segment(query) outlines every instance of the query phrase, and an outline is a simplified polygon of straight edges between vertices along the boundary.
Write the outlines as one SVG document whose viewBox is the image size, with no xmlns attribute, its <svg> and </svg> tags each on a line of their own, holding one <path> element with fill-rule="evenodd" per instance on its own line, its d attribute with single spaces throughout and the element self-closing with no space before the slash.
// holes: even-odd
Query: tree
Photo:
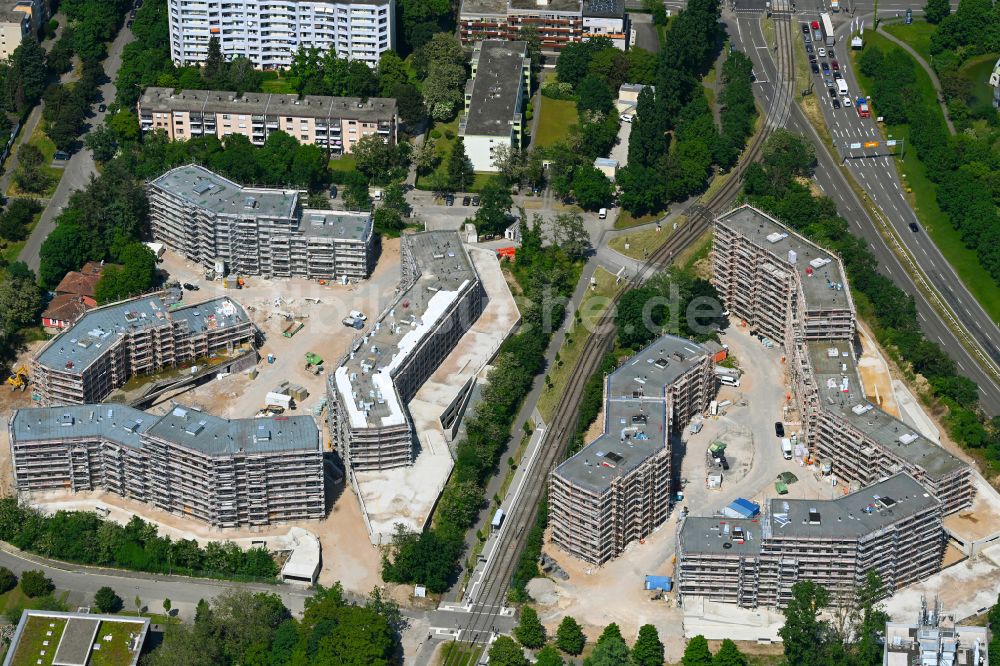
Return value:
<svg viewBox="0 0 1000 666">
<path fill-rule="evenodd" d="M 690 640 L 685 649 L 682 659 L 682 666 L 712 666 L 712 656 L 706 638 L 701 635 L 697 635 Z"/>
<path fill-rule="evenodd" d="M 380 55 L 376 71 L 379 87 L 379 94 L 384 97 L 391 97 L 393 91 L 397 86 L 409 83 L 409 76 L 405 64 L 396 51 L 387 50 Z"/>
<path fill-rule="evenodd" d="M 472 184 L 474 177 L 474 168 L 472 163 L 466 154 L 464 146 L 464 138 L 460 136 L 455 138 L 447 165 L 448 183 L 452 191 L 466 191 L 468 187 Z"/>
<path fill-rule="evenodd" d="M 39 148 L 31 143 L 24 143 L 17 149 L 18 165 L 14 175 L 15 184 L 23 191 L 33 193 L 41 193 L 47 188 L 51 180 L 48 174 L 43 170 L 44 156 Z"/>
<path fill-rule="evenodd" d="M 624 82 L 631 81 L 629 57 L 621 50 L 613 47 L 599 51 L 592 57 L 587 70 L 588 76 L 594 76 L 602 79 L 612 91 L 617 91 Z"/>
<path fill-rule="evenodd" d="M 425 176 L 431 173 L 437 166 L 440 162 L 441 158 L 435 147 L 435 142 L 429 137 L 425 137 L 424 140 L 415 146 L 414 151 L 411 157 L 413 163 L 416 168 L 418 175 Z"/>
<path fill-rule="evenodd" d="M 441 495 L 436 512 L 437 519 L 463 530 L 472 524 L 483 503 L 483 489 L 473 480 L 464 480 L 447 484 Z"/>
<path fill-rule="evenodd" d="M 466 71 L 464 66 L 447 62 L 432 63 L 428 76 L 425 80 L 423 86 L 424 101 L 433 119 L 439 121 L 447 121 L 454 117 L 457 107 L 462 100 L 463 88 L 466 77 Z"/>
<path fill-rule="evenodd" d="M 885 595 L 885 588 L 880 576 L 873 568 L 866 572 L 865 582 L 858 592 L 857 609 L 860 615 L 860 624 L 855 631 L 857 638 L 855 645 L 855 663 L 859 666 L 878 666 L 882 663 L 883 655 L 883 650 L 880 639 L 885 630 L 885 626 L 890 617 L 878 603 Z"/>
<path fill-rule="evenodd" d="M 664 647 L 658 636 L 656 628 L 650 624 L 645 624 L 640 628 L 637 640 L 632 650 L 631 663 L 635 666 L 664 666 Z"/>
<path fill-rule="evenodd" d="M 403 83 L 395 85 L 391 90 L 389 96 L 396 100 L 400 119 L 404 125 L 411 128 L 419 126 L 426 121 L 428 113 L 423 97 L 415 86 L 409 83 Z"/>
<path fill-rule="evenodd" d="M 123 109 L 118 111 L 107 120 L 107 126 L 112 131 L 119 141 L 125 142 L 130 141 L 137 141 L 140 137 L 139 120 L 134 111 Z"/>
<path fill-rule="evenodd" d="M 564 666 L 565 662 L 557 650 L 553 645 L 548 644 L 536 653 L 536 657 L 535 666 Z"/>
<path fill-rule="evenodd" d="M 613 197 L 613 188 L 611 183 L 604 174 L 595 167 L 587 165 L 576 170 L 573 179 L 573 192 L 579 205 L 586 210 L 594 211 L 609 204 Z"/>
<path fill-rule="evenodd" d="M 165 598 L 162 603 L 162 606 L 166 614 L 169 615 L 172 607 L 172 603 L 169 598 Z"/>
<path fill-rule="evenodd" d="M 723 641 L 718 652 L 713 656 L 712 666 L 747 666 L 747 662 L 746 658 L 731 639 L 726 638 Z"/>
<path fill-rule="evenodd" d="M 123 603 L 121 598 L 117 595 L 113 589 L 107 586 L 103 586 L 95 593 L 94 600 L 95 607 L 102 613 L 116 613 L 123 609 Z"/>
<path fill-rule="evenodd" d="M 626 644 L 620 634 L 606 637 L 602 636 L 591 655 L 584 660 L 584 666 L 621 666 L 628 663 L 629 657 L 629 652 Z"/>
<path fill-rule="evenodd" d="M 614 100 L 611 90 L 602 78 L 594 75 L 588 75 L 580 81 L 576 88 L 577 98 L 577 109 L 582 114 L 589 111 L 605 114 L 610 112 L 613 107 Z"/>
<path fill-rule="evenodd" d="M 566 615 L 561 621 L 557 629 L 556 636 L 556 646 L 562 651 L 572 656 L 576 656 L 582 653 L 586 640 L 585 636 L 579 623 L 571 616 Z"/>
<path fill-rule="evenodd" d="M 536 611 L 529 606 L 525 605 L 521 610 L 518 626 L 514 630 L 514 635 L 521 644 L 530 649 L 537 649 L 544 645 L 546 640 L 546 634 L 545 629 L 540 621 Z"/>
<path fill-rule="evenodd" d="M 7 86 L 14 89 L 11 97 L 14 102 L 12 110 L 20 114 L 35 106 L 40 99 L 46 87 L 48 76 L 46 64 L 46 53 L 37 40 L 30 35 L 24 38 L 21 43 L 13 52 L 10 57 L 10 70 L 7 77 Z"/>
<path fill-rule="evenodd" d="M 17 578 L 11 570 L 5 567 L 0 567 L 0 594 L 3 594 L 13 589 L 17 586 L 18 582 Z"/>
<path fill-rule="evenodd" d="M 924 7 L 924 16 L 927 22 L 933 24 L 938 24 L 951 14 L 951 8 L 949 0 L 928 0 Z"/>
<path fill-rule="evenodd" d="M 827 622 L 819 619 L 819 612 L 828 605 L 830 598 L 826 589 L 811 581 L 801 581 L 792 586 L 792 597 L 783 611 L 785 622 L 779 633 L 783 642 L 785 656 L 788 663 L 798 666 L 820 666 L 823 662 L 823 647 L 826 641 L 828 630 Z"/>
<path fill-rule="evenodd" d="M 118 149 L 117 140 L 115 134 L 108 128 L 107 124 L 103 124 L 94 129 L 85 136 L 84 143 L 86 147 L 92 151 L 95 160 L 102 163 L 110 161 L 115 155 Z"/>
<path fill-rule="evenodd" d="M 555 243 L 564 250 L 571 259 L 575 260 L 583 258 L 591 249 L 590 237 L 584 225 L 583 217 L 579 213 L 567 212 L 557 214 L 553 220 L 553 238 Z"/>
<path fill-rule="evenodd" d="M 18 278 L 8 275 L 6 280 L 0 281 L 0 334 L 7 336 L 12 336 L 20 330 L 33 325 L 37 325 L 43 302 L 41 289 L 36 285 L 33 278 Z"/>
<path fill-rule="evenodd" d="M 22 573 L 20 584 L 22 590 L 26 596 L 33 598 L 44 596 L 52 592 L 55 588 L 52 580 L 45 576 L 44 572 L 40 570 L 28 570 Z"/>
<path fill-rule="evenodd" d="M 509 188 L 501 178 L 495 176 L 490 178 L 482 189 L 480 205 L 473 219 L 478 232 L 482 235 L 502 235 L 511 222 L 508 213 L 513 204 Z"/>
<path fill-rule="evenodd" d="M 521 647 L 510 638 L 506 636 L 499 636 L 490 648 L 488 655 L 488 660 L 489 666 L 528 666 L 530 662 L 525 657 Z"/>
<path fill-rule="evenodd" d="M 225 62 L 221 50 L 219 38 L 213 35 L 209 39 L 207 52 L 202 71 L 202 75 L 205 81 L 211 85 L 216 83 L 225 76 Z"/>
</svg>

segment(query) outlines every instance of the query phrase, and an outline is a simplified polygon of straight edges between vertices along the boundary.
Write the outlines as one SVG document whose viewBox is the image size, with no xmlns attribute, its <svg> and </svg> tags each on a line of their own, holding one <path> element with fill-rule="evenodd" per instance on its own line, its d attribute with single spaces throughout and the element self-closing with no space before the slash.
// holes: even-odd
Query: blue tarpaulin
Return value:
<svg viewBox="0 0 1000 666">
<path fill-rule="evenodd" d="M 760 512 L 760 506 L 753 502 L 743 498 L 738 498 L 732 502 L 723 510 L 723 514 L 732 518 L 752 518 Z"/>
<path fill-rule="evenodd" d="M 647 575 L 645 578 L 645 590 L 660 590 L 668 593 L 672 588 L 672 578 L 668 576 L 661 576 Z"/>
</svg>

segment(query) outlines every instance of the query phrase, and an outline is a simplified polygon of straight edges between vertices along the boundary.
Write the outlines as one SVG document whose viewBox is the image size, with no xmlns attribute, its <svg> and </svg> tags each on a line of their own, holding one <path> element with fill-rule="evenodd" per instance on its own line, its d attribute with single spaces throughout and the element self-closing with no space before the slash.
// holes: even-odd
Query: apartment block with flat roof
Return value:
<svg viewBox="0 0 1000 666">
<path fill-rule="evenodd" d="M 45 0 L 9 0 L 0 7 L 0 60 L 7 60 L 26 37 L 34 39 L 42 22 L 47 18 L 46 4 Z"/>
<path fill-rule="evenodd" d="M 228 91 L 204 90 L 175 90 L 171 88 L 149 87 L 144 91 L 137 104 L 140 129 L 144 132 L 163 130 L 171 140 L 184 140 L 206 135 L 214 135 L 221 139 L 233 134 L 245 135 L 254 145 L 263 145 L 270 134 L 281 130 L 304 144 L 315 144 L 335 155 L 351 152 L 359 140 L 365 136 L 376 135 L 392 145 L 396 142 L 399 121 L 396 100 L 387 98 L 358 98 L 245 92 L 241 94 Z"/>
<path fill-rule="evenodd" d="M 169 0 L 169 23 L 171 58 L 179 66 L 199 65 L 207 58 L 209 41 L 213 37 L 218 39 L 223 55 L 228 59 L 240 56 L 246 57 L 259 69 L 288 68 L 298 49 L 315 47 L 323 51 L 333 51 L 338 57 L 361 61 L 374 68 L 383 52 L 395 48 L 395 0 L 299 0 L 280 2 L 269 0 Z"/>
<path fill-rule="evenodd" d="M 500 146 L 519 149 L 522 145 L 523 133 L 522 108 L 530 86 L 530 59 L 527 53 L 527 43 L 522 41 L 511 42 L 490 40 L 475 44 L 471 65 L 471 78 L 466 82 L 464 114 L 459 123 L 459 135 L 463 137 L 466 152 L 476 171 L 497 172 L 498 168 L 494 165 L 495 151 Z"/>
<path fill-rule="evenodd" d="M 713 252 L 714 282 L 730 313 L 746 321 L 750 331 L 783 344 L 802 422 L 804 439 L 817 459 L 830 463 L 832 473 L 843 480 L 866 485 L 900 472 L 909 474 L 941 500 L 946 515 L 970 505 L 975 494 L 969 466 L 868 400 L 864 393 L 857 368 L 854 345 L 855 310 L 840 259 L 765 214 L 747 205 L 716 218 Z"/>
<path fill-rule="evenodd" d="M 406 405 L 481 314 L 487 302 L 486 292 L 457 232 L 433 231 L 402 236 L 401 251 L 402 274 L 399 295 L 373 322 L 360 338 L 355 340 L 328 382 L 330 428 L 338 451 L 350 470 L 377 470 L 411 465 L 415 457 L 414 427 Z"/>
<path fill-rule="evenodd" d="M 89 404 L 81 405 L 15 410 L 8 423 L 16 489 L 23 491 L 69 490 L 74 491 L 103 489 L 182 516 L 196 518 L 217 527 L 257 526 L 302 519 L 321 518 L 325 510 L 322 443 L 315 421 L 307 416 L 236 419 L 225 419 L 177 405 L 161 417 L 118 404 Z"/>
<path fill-rule="evenodd" d="M 902 472 L 849 495 L 832 500 L 801 500 L 777 498 L 770 500 L 764 515 L 753 520 L 689 516 L 683 519 L 678 538 L 676 580 L 681 596 L 702 596 L 715 601 L 748 607 L 788 605 L 794 583 L 808 580 L 824 586 L 834 597 L 851 601 L 871 569 L 881 576 L 886 596 L 904 586 L 917 582 L 940 570 L 946 538 L 942 523 L 943 505 L 918 482 Z"/>
<path fill-rule="evenodd" d="M 467 46 L 483 40 L 517 40 L 522 27 L 530 27 L 537 30 L 542 51 L 556 53 L 569 44 L 596 37 L 608 37 L 616 47 L 624 50 L 628 45 L 628 17 L 622 0 L 462 0 L 458 28 L 461 41 Z"/>
<path fill-rule="evenodd" d="M 574 556 L 598 566 L 619 555 L 629 543 L 647 536 L 666 519 L 670 508 L 671 486 L 671 438 L 707 405 L 717 387 L 710 356 L 702 345 L 668 335 L 662 337 L 627 361 L 604 380 L 604 433 L 554 470 L 549 478 L 549 516 L 553 542 Z"/>
<path fill-rule="evenodd" d="M 154 294 L 115 303 L 88 311 L 44 346 L 32 360 L 31 371 L 34 391 L 41 405 L 98 403 L 133 376 L 149 374 L 216 353 L 253 353 L 255 329 L 243 308 L 225 296 L 196 304 L 169 302 L 165 294 Z"/>
<path fill-rule="evenodd" d="M 151 230 L 154 237 L 186 258 L 210 268 L 222 261 L 228 274 L 261 275 L 272 277 L 303 277 L 313 279 L 367 278 L 374 269 L 379 247 L 379 237 L 374 231 L 372 213 L 310 209 L 302 207 L 299 191 L 241 186 L 201 166 L 187 165 L 170 170 L 148 184 Z"/>
</svg>

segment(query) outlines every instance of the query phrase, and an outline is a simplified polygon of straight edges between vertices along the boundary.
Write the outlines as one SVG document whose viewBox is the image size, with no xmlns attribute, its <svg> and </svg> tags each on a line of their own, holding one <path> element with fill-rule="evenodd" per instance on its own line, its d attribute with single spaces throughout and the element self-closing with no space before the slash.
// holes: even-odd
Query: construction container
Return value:
<svg viewBox="0 0 1000 666">
<path fill-rule="evenodd" d="M 315 366 L 323 364 L 323 359 L 319 356 L 313 352 L 310 351 L 305 354 L 305 358 L 307 362 L 310 366 Z"/>
<path fill-rule="evenodd" d="M 249 370 L 248 375 L 251 380 L 256 379 L 259 373 L 258 369 L 256 367 Z"/>
<path fill-rule="evenodd" d="M 297 321 L 293 321 L 284 329 L 283 334 L 284 337 L 291 338 L 304 327 L 304 323 Z"/>
<path fill-rule="evenodd" d="M 268 364 L 272 364 L 275 362 L 275 358 L 274 354 L 269 353 L 267 356 L 267 360 Z"/>
</svg>

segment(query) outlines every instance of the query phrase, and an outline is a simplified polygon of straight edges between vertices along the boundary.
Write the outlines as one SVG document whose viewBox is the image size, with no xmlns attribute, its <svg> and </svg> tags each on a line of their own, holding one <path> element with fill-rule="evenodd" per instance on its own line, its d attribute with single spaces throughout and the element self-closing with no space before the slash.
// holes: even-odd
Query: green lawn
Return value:
<svg viewBox="0 0 1000 666">
<path fill-rule="evenodd" d="M 15 666 L 34 666 L 38 664 L 45 666 L 50 666 L 54 659 L 56 648 L 65 628 L 66 621 L 53 618 L 33 617 L 28 620 L 11 664 Z M 45 634 L 51 631 L 51 637 Z M 48 645 L 44 645 L 47 640 Z M 40 653 L 44 650 L 45 654 Z"/>
<path fill-rule="evenodd" d="M 946 259 L 958 274 L 972 294 L 994 321 L 1000 321 L 1000 285 L 995 281 L 987 278 L 974 249 L 967 248 L 961 239 L 959 230 L 955 229 L 946 214 L 941 211 L 937 203 L 936 185 L 928 178 L 925 167 L 918 158 L 915 150 L 907 147 L 904 160 L 897 157 L 896 162 L 908 200 L 920 219 L 925 230 L 932 238 Z M 926 72 L 915 63 L 916 89 L 919 100 L 941 115 L 932 83 Z M 885 51 L 902 49 L 876 33 L 870 31 L 866 36 L 866 47 L 876 46 Z M 909 145 L 910 135 L 908 125 L 884 125 L 884 132 Z M 858 51 L 851 51 L 851 57 L 860 85 L 867 95 L 871 93 L 872 81 L 861 74 L 857 66 Z M 875 105 L 873 116 L 877 114 L 878 109 Z"/>
<path fill-rule="evenodd" d="M 975 108 L 981 105 L 990 105 L 993 98 L 993 87 L 989 85 L 989 77 L 999 56 L 995 53 L 973 57 L 961 66 L 959 71 L 960 75 L 971 83 L 971 94 L 973 101 L 969 104 L 970 108 Z"/>
<path fill-rule="evenodd" d="M 100 645 L 100 649 L 92 651 L 89 666 L 120 666 L 131 662 L 132 654 L 129 648 L 129 637 L 141 624 L 125 621 L 104 621 L 100 625 L 94 642 Z M 110 636 L 110 640 L 106 639 Z"/>
<path fill-rule="evenodd" d="M 611 239 L 608 245 L 614 250 L 633 259 L 643 260 L 662 246 L 673 232 L 673 223 L 664 226 L 658 231 L 654 228 L 639 231 Z"/>
<path fill-rule="evenodd" d="M 447 173 L 447 163 L 451 153 L 453 145 L 458 134 L 459 118 L 446 123 L 436 123 L 425 140 L 434 142 L 435 152 L 441 157 L 436 172 Z M 469 189 L 470 192 L 480 192 L 487 181 L 493 174 L 482 172 L 477 172 Z M 430 178 L 426 176 L 418 176 L 416 183 L 416 189 L 427 190 L 431 189 L 429 184 Z M 439 134 L 438 138 L 433 138 L 434 131 Z"/>
<path fill-rule="evenodd" d="M 456 641 L 445 645 L 442 649 L 439 664 L 453 664 L 456 666 L 474 666 L 482 654 L 483 648 L 476 646 L 470 647 L 458 644 Z"/>
<path fill-rule="evenodd" d="M 43 153 L 44 159 L 41 169 L 49 175 L 49 185 L 45 191 L 36 194 L 21 192 L 12 179 L 6 195 L 12 197 L 25 196 L 39 196 L 45 198 L 50 197 L 54 192 L 62 176 L 64 169 L 50 166 L 56 150 L 55 144 L 43 131 L 40 127 L 36 127 L 28 142 L 36 146 Z"/>
<path fill-rule="evenodd" d="M 348 153 L 340 157 L 329 160 L 329 166 L 330 170 L 348 172 L 356 170 L 356 160 L 353 154 Z"/>
<path fill-rule="evenodd" d="M 931 60 L 930 45 L 931 37 L 936 30 L 936 26 L 927 22 L 914 20 L 910 25 L 899 23 L 888 25 L 883 25 L 884 30 L 908 44 L 930 65 Z"/>
<path fill-rule="evenodd" d="M 565 139 L 568 135 L 570 127 L 578 123 L 578 116 L 575 102 L 570 100 L 556 100 L 542 96 L 541 109 L 541 114 L 538 125 L 537 136 L 533 137 L 534 147 L 546 147 Z"/>
<path fill-rule="evenodd" d="M 283 77 L 274 71 L 263 72 L 263 78 L 261 88 L 264 93 L 288 94 L 297 94 L 296 85 L 298 81 L 297 77 Z"/>
</svg>

